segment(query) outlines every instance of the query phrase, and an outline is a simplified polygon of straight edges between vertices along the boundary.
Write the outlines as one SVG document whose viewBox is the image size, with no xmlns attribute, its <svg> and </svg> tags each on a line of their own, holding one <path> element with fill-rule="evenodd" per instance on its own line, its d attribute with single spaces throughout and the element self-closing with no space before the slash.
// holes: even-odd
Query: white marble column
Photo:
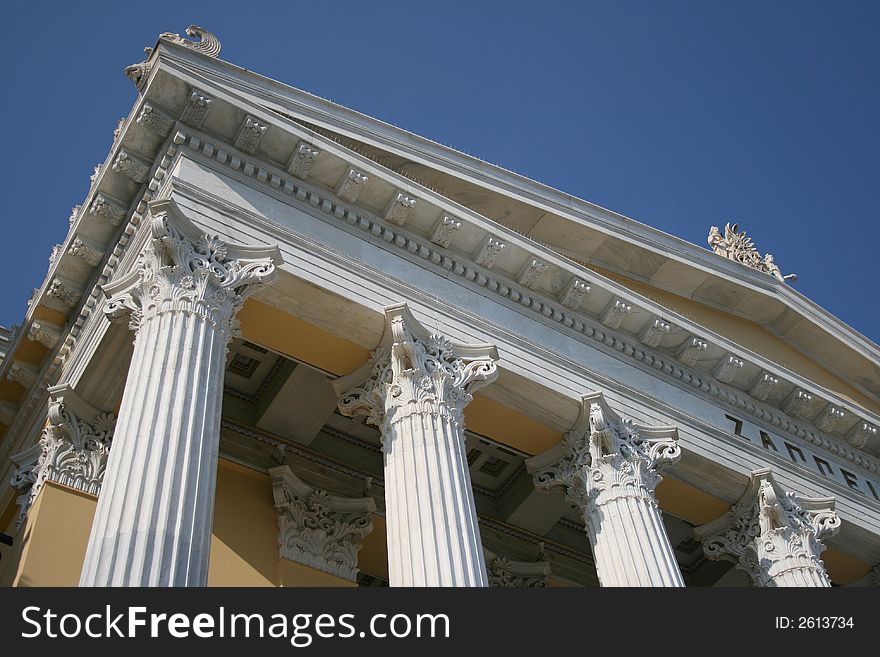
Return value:
<svg viewBox="0 0 880 657">
<path fill-rule="evenodd" d="M 341 412 L 348 415 L 367 414 L 370 422 L 380 427 L 383 443 L 390 586 L 426 586 L 468 587 L 488 585 L 465 448 L 463 420 L 465 407 L 471 399 L 471 392 L 497 379 L 496 350 L 492 345 L 458 345 L 439 335 L 432 335 L 417 322 L 404 304 L 386 307 L 386 332 L 381 347 L 375 351 L 370 362 L 355 373 L 334 382 Z"/>
<path fill-rule="evenodd" d="M 749 485 L 745 493 L 727 514 L 707 524 L 696 528 L 694 533 L 702 540 L 705 555 L 712 560 L 724 559 L 735 562 L 736 566 L 749 574 L 756 586 L 767 587 L 827 587 L 831 585 L 820 556 L 825 547 L 820 539 L 824 536 L 832 535 L 839 530 L 842 521 L 834 512 L 834 498 L 804 498 L 783 490 L 774 480 L 770 468 L 752 471 Z"/>
<path fill-rule="evenodd" d="M 677 442 L 677 430 L 673 427 L 644 427 L 622 419 L 611 410 L 600 392 L 583 396 L 578 420 L 559 445 L 526 461 L 526 467 L 534 476 L 536 487 L 543 489 L 559 486 L 564 488 L 568 500 L 582 511 L 588 537 L 591 544 L 601 586 L 623 586 L 683 587 L 684 582 L 653 491 L 661 480 L 657 469 L 680 458 L 680 448 Z"/>
<path fill-rule="evenodd" d="M 136 331 L 134 350 L 80 582 L 84 586 L 193 586 L 206 585 L 214 500 L 222 396 L 227 346 L 237 327 L 236 314 L 254 287 L 271 280 L 281 259 L 277 248 L 235 246 L 201 233 L 170 200 L 150 204 L 150 238 L 137 266 L 122 278 L 103 287 L 108 299 L 104 311 L 113 321 L 128 318 L 130 327 Z"/>
</svg>

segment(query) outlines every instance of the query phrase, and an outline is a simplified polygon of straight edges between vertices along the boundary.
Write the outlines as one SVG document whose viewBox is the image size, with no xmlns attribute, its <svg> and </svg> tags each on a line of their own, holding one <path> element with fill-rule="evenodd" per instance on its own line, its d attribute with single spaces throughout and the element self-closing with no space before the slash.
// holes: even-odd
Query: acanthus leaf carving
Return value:
<svg viewBox="0 0 880 657">
<path fill-rule="evenodd" d="M 762 371 L 754 381 L 748 393 L 756 399 L 763 401 L 767 399 L 770 393 L 779 383 L 779 379 L 766 371 Z"/>
<path fill-rule="evenodd" d="M 489 587 L 524 588 L 540 588 L 547 587 L 550 573 L 550 564 L 543 557 L 537 561 L 518 561 L 502 555 L 497 555 L 484 547 L 484 557 L 487 568 Z"/>
<path fill-rule="evenodd" d="M 151 240 L 140 256 L 137 267 L 117 281 L 103 286 L 107 299 L 104 312 L 113 322 L 128 317 L 131 329 L 137 330 L 141 323 L 166 312 L 183 312 L 193 314 L 209 322 L 228 339 L 236 334 L 238 326 L 235 316 L 247 296 L 259 286 L 271 281 L 276 273 L 276 262 L 280 262 L 280 254 L 277 249 L 243 247 L 229 245 L 215 236 L 199 233 L 197 228 L 184 217 L 173 201 L 157 201 L 150 204 L 150 222 Z"/>
<path fill-rule="evenodd" d="M 234 141 L 234 147 L 239 150 L 250 155 L 254 155 L 268 127 L 260 122 L 256 117 L 248 114 L 244 118 L 240 126 Z"/>
<path fill-rule="evenodd" d="M 498 258 L 506 246 L 504 241 L 492 235 L 487 235 L 483 240 L 474 257 L 475 263 L 491 270 L 495 265 Z"/>
<path fill-rule="evenodd" d="M 127 205 L 121 201 L 105 193 L 101 192 L 96 194 L 89 210 L 92 215 L 104 217 L 114 226 L 119 226 L 124 220 L 127 214 Z"/>
<path fill-rule="evenodd" d="M 585 297 L 591 293 L 591 285 L 586 281 L 575 276 L 566 285 L 563 289 L 560 295 L 560 303 L 564 306 L 574 311 L 579 309 Z"/>
<path fill-rule="evenodd" d="M 430 237 L 431 242 L 444 248 L 448 248 L 453 234 L 462 228 L 462 222 L 454 216 L 443 213 L 433 230 Z"/>
<path fill-rule="evenodd" d="M 355 203 L 362 189 L 370 179 L 368 175 L 352 167 L 349 167 L 346 174 L 342 177 L 336 189 L 336 194 L 339 199 L 345 202 L 351 203 Z"/>
<path fill-rule="evenodd" d="M 660 318 L 656 318 L 647 324 L 640 336 L 640 341 L 647 346 L 654 348 L 658 346 L 663 338 L 671 332 L 671 324 Z"/>
<path fill-rule="evenodd" d="M 489 345 L 456 345 L 443 335 L 427 333 L 404 305 L 386 307 L 386 333 L 381 346 L 372 353 L 369 363 L 362 370 L 335 382 L 334 386 L 341 395 L 338 406 L 343 415 L 366 415 L 369 423 L 379 426 L 386 436 L 386 427 L 414 414 L 432 414 L 446 417 L 459 426 L 463 426 L 464 407 L 471 401 L 473 392 L 495 380 L 498 375 L 495 348 Z M 355 378 L 364 382 L 348 387 Z"/>
<path fill-rule="evenodd" d="M 201 129 L 214 100 L 211 96 L 200 90 L 193 88 L 190 93 L 180 115 L 180 121 L 185 124 L 196 129 Z"/>
<path fill-rule="evenodd" d="M 286 464 L 269 469 L 275 505 L 278 512 L 280 556 L 354 582 L 357 575 L 358 553 L 362 546 L 362 540 L 373 528 L 371 513 L 377 510 L 373 498 L 350 498 L 333 495 L 326 491 L 312 487 L 298 478 Z"/>
<path fill-rule="evenodd" d="M 309 142 L 302 140 L 297 143 L 287 167 L 287 171 L 301 180 L 305 180 L 308 176 L 313 164 L 322 152 Z"/>
<path fill-rule="evenodd" d="M 620 496 L 639 497 L 655 507 L 654 489 L 662 479 L 658 472 L 663 467 L 677 461 L 681 455 L 676 428 L 668 426 L 653 427 L 638 425 L 617 415 L 608 405 L 601 392 L 583 396 L 578 419 L 559 445 L 543 454 L 527 459 L 526 468 L 533 476 L 535 487 L 546 490 L 555 487 L 562 487 L 569 502 L 582 511 L 586 522 L 591 522 L 596 507 Z"/>
<path fill-rule="evenodd" d="M 416 198 L 402 191 L 396 191 L 392 196 L 388 204 L 384 213 L 384 218 L 388 221 L 401 227 L 405 222 L 409 214 L 415 206 L 417 202 Z"/>
<path fill-rule="evenodd" d="M 29 340 L 36 341 L 51 349 L 55 348 L 61 337 L 62 327 L 45 320 L 33 320 L 28 330 L 27 336 Z"/>
<path fill-rule="evenodd" d="M 724 383 L 731 383 L 739 372 L 743 369 L 744 365 L 743 360 L 731 354 L 727 354 L 718 363 L 713 372 L 714 376 L 720 381 Z"/>
<path fill-rule="evenodd" d="M 696 363 L 701 355 L 705 352 L 708 346 L 707 342 L 697 337 L 693 337 L 688 339 L 680 346 L 676 355 L 677 359 L 683 364 L 687 366 L 693 367 Z"/>
<path fill-rule="evenodd" d="M 174 125 L 174 119 L 157 107 L 150 103 L 144 103 L 136 122 L 144 127 L 151 132 L 161 137 L 166 137 L 170 132 Z"/>
<path fill-rule="evenodd" d="M 632 311 L 632 305 L 623 300 L 618 298 L 611 301 L 601 315 L 600 320 L 604 325 L 615 330 L 620 328 L 624 318 L 628 314 Z"/>
<path fill-rule="evenodd" d="M 123 174 L 136 183 L 141 184 L 146 182 L 151 167 L 141 158 L 131 153 L 124 150 L 120 150 L 112 166 L 113 171 Z"/>
<path fill-rule="evenodd" d="M 542 277 L 549 268 L 548 264 L 536 258 L 529 258 L 523 268 L 517 280 L 518 283 L 529 289 L 536 289 Z"/>
<path fill-rule="evenodd" d="M 13 477 L 12 485 L 20 491 L 18 526 L 22 523 L 28 511 L 45 483 L 51 481 L 95 496 L 99 496 L 116 422 L 113 414 L 99 411 L 82 400 L 69 385 L 63 384 L 49 389 L 50 398 L 47 421 L 36 450 L 32 448 L 22 455 L 13 458 L 19 467 Z"/>
<path fill-rule="evenodd" d="M 728 513 L 714 521 L 696 528 L 695 533 L 702 541 L 705 555 L 712 560 L 725 559 L 731 561 L 748 574 L 757 586 L 831 586 L 819 555 L 826 548 L 820 539 L 838 532 L 841 522 L 834 510 L 834 498 L 803 498 L 783 490 L 775 481 L 769 468 L 752 472 L 750 482 L 745 493 Z"/>
</svg>

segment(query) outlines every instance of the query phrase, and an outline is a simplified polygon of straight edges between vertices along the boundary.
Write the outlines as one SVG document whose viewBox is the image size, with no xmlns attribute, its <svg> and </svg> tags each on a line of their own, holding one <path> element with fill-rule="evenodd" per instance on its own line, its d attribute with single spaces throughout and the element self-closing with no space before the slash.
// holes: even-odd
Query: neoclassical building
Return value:
<svg viewBox="0 0 880 657">
<path fill-rule="evenodd" d="M 587 202 L 222 60 L 216 37 L 194 26 L 186 37 L 164 33 L 143 62 L 125 69 L 139 93 L 81 204 L 73 209 L 65 242 L 53 248 L 45 281 L 33 293 L 21 325 L 0 332 L 0 579 L 2 585 L 483 586 L 872 586 L 880 559 L 880 348 L 802 295 L 738 225 L 710 228 L 708 245 L 694 245 Z"/>
</svg>

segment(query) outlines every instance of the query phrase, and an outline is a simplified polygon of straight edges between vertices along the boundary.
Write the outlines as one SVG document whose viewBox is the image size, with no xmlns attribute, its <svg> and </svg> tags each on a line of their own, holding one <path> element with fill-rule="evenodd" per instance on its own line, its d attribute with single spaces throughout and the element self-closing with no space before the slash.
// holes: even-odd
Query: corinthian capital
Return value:
<svg viewBox="0 0 880 657">
<path fill-rule="evenodd" d="M 229 339 L 233 336 L 237 328 L 235 316 L 247 296 L 259 286 L 272 280 L 282 259 L 278 247 L 253 247 L 228 244 L 220 239 L 201 232 L 170 199 L 150 203 L 150 222 L 151 240 L 140 257 L 138 265 L 120 279 L 102 286 L 107 299 L 104 311 L 111 320 L 118 321 L 126 317 L 134 330 L 154 316 L 170 312 L 189 313 L 210 322 Z"/>
<path fill-rule="evenodd" d="M 614 495 L 636 495 L 646 498 L 654 505 L 654 490 L 661 479 L 658 470 L 680 458 L 681 452 L 675 427 L 665 426 L 653 427 L 638 425 L 617 415 L 606 402 L 601 391 L 582 396 L 578 418 L 561 442 L 546 452 L 526 460 L 526 469 L 533 474 L 535 486 L 540 489 L 563 487 L 569 502 L 584 510 L 603 493 Z"/>
<path fill-rule="evenodd" d="M 17 501 L 20 507 L 18 523 L 22 522 L 45 482 L 52 481 L 89 494 L 99 495 L 115 426 L 115 418 L 112 414 L 104 413 L 85 402 L 67 383 L 49 388 L 49 405 L 47 422 L 38 444 L 13 458 L 16 468 L 11 484 L 22 493 Z"/>
<path fill-rule="evenodd" d="M 377 510 L 373 498 L 349 498 L 334 495 L 306 484 L 293 473 L 289 466 L 285 465 L 269 469 L 272 484 L 275 506 L 278 512 L 280 556 L 352 581 L 356 580 L 358 559 L 357 555 L 362 546 L 361 540 L 373 529 L 371 513 Z"/>
<path fill-rule="evenodd" d="M 494 381 L 498 375 L 496 363 L 498 356 L 495 347 L 487 344 L 469 345 L 456 344 L 441 335 L 431 333 L 415 319 L 405 304 L 385 307 L 386 329 L 382 341 L 365 366 L 350 375 L 336 380 L 333 385 L 339 397 L 339 410 L 346 415 L 367 415 L 370 423 L 383 428 L 415 413 L 442 415 L 461 425 L 465 407 L 471 400 L 474 391 Z"/>
<path fill-rule="evenodd" d="M 757 586 L 809 586 L 814 577 L 820 586 L 829 584 L 820 555 L 825 548 L 820 538 L 835 534 L 842 524 L 834 509 L 834 499 L 797 497 L 794 493 L 785 491 L 775 482 L 770 468 L 752 471 L 749 485 L 745 493 L 726 515 L 693 530 L 703 543 L 704 554 L 710 559 L 731 561 L 751 576 Z M 812 573 L 812 577 L 798 578 L 797 571 Z"/>
</svg>

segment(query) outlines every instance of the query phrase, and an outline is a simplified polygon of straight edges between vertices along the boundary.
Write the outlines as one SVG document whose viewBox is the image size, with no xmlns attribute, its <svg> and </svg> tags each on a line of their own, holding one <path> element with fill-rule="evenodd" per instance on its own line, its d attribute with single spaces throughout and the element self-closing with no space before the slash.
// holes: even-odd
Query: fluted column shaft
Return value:
<svg viewBox="0 0 880 657">
<path fill-rule="evenodd" d="M 458 346 L 439 336 L 428 334 L 403 305 L 386 307 L 386 338 L 366 368 L 334 383 L 341 396 L 339 407 L 344 414 L 368 414 L 371 422 L 381 427 L 383 444 L 390 586 L 408 586 L 483 587 L 488 583 L 465 447 L 463 412 L 474 390 L 496 379 L 495 350 L 490 345 Z"/>
<path fill-rule="evenodd" d="M 206 585 L 217 459 L 226 340 L 207 320 L 181 312 L 166 312 L 146 321 L 138 333 L 120 413 L 82 577 L 82 585 L 139 586 Z"/>
<path fill-rule="evenodd" d="M 562 486 L 569 502 L 582 512 L 593 553 L 599 580 L 602 586 L 634 587 L 639 586 L 664 587 L 684 587 L 684 582 L 655 497 L 655 487 L 662 480 L 657 470 L 681 457 L 675 427 L 643 427 L 622 419 L 609 408 L 600 392 L 583 396 L 578 420 L 559 445 L 526 461 L 527 469 L 533 473 L 536 486 L 540 489 Z"/>
<path fill-rule="evenodd" d="M 462 427 L 450 418 L 431 413 L 412 412 L 398 421 L 389 424 L 384 433 L 384 466 L 386 493 L 386 517 L 389 547 L 389 581 L 392 586 L 447 586 L 462 587 L 487 586 L 488 583 L 466 455 Z"/>
<path fill-rule="evenodd" d="M 684 582 L 655 497 L 650 472 L 642 472 L 645 463 L 638 459 L 629 460 L 617 455 L 595 459 L 589 470 L 587 500 L 583 510 L 587 533 L 593 552 L 598 576 L 602 586 L 620 586 L 683 587 Z"/>
<path fill-rule="evenodd" d="M 134 272 L 104 289 L 109 298 L 104 311 L 113 319 L 130 318 L 130 324 L 136 331 L 135 346 L 80 581 L 82 586 L 206 586 L 214 501 L 223 384 L 227 344 L 235 329 L 235 316 L 251 286 L 271 278 L 277 258 L 274 251 L 231 246 L 198 233 L 170 202 L 152 205 L 152 239 Z M 261 250 L 271 255 L 255 259 Z M 246 258 L 234 258 L 243 250 Z"/>
</svg>

